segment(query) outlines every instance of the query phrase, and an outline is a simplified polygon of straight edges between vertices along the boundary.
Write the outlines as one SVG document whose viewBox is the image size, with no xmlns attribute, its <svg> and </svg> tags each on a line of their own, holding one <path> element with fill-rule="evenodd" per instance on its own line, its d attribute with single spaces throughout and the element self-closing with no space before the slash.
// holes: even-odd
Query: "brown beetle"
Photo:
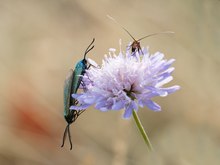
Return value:
<svg viewBox="0 0 220 165">
<path fill-rule="evenodd" d="M 143 53 L 143 52 L 140 45 L 140 41 L 151 36 L 157 35 L 160 34 L 171 34 L 175 33 L 171 31 L 166 31 L 162 32 L 154 33 L 147 35 L 137 40 L 132 36 L 130 32 L 119 23 L 113 18 L 111 16 L 107 15 L 107 17 L 113 21 L 120 26 L 121 26 L 122 29 L 127 32 L 127 33 L 133 40 L 132 44 L 130 45 L 131 51 L 132 54 L 136 52 L 137 50 L 139 54 L 141 52 L 142 55 Z"/>
</svg>

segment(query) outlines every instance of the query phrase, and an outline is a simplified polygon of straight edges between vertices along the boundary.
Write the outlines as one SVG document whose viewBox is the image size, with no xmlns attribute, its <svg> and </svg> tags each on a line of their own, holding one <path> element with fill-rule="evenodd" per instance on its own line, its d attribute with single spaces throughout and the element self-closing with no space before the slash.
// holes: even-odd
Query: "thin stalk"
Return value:
<svg viewBox="0 0 220 165">
<path fill-rule="evenodd" d="M 133 110 L 132 115 L 133 113 L 133 117 L 135 121 L 136 125 L 138 128 L 147 146 L 149 151 L 153 151 L 153 148 L 147 134 L 144 129 L 144 127 L 143 127 L 139 118 L 135 110 Z"/>
</svg>

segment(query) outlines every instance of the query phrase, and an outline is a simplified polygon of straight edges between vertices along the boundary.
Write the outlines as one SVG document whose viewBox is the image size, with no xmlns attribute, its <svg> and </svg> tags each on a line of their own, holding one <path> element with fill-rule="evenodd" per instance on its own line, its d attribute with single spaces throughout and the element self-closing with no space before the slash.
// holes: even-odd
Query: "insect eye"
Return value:
<svg viewBox="0 0 220 165">
<path fill-rule="evenodd" d="M 87 60 L 85 59 L 83 59 L 83 63 L 86 64 L 87 64 Z"/>
</svg>

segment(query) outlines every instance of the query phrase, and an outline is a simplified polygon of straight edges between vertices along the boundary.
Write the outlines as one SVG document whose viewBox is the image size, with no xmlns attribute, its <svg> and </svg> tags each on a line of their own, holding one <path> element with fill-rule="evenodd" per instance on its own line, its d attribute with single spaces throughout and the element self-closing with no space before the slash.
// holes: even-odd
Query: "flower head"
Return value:
<svg viewBox="0 0 220 165">
<path fill-rule="evenodd" d="M 146 106 L 150 109 L 156 111 L 160 111 L 161 107 L 151 99 L 154 97 L 159 96 L 164 97 L 169 94 L 174 92 L 180 88 L 180 86 L 162 87 L 173 79 L 171 75 L 174 69 L 171 65 L 175 60 L 173 59 L 168 60 L 164 59 L 164 55 L 159 52 L 151 55 L 146 48 L 142 50 L 145 55 L 139 55 L 137 51 L 135 54 L 130 54 L 128 50 L 124 53 L 120 52 L 118 56 L 115 53 L 115 49 L 111 49 L 109 55 L 106 55 L 102 63 L 102 66 L 98 68 L 91 67 L 88 71 L 87 69 L 83 77 L 83 83 L 86 89 L 83 93 L 79 94 L 73 94 L 72 96 L 80 102 L 80 106 L 71 106 L 70 110 L 71 109 L 79 110 L 87 108 L 94 104 L 96 109 L 103 111 L 125 109 L 123 117 L 126 118 L 130 118 L 133 110 L 138 110 L 139 106 L 142 107 Z"/>
</svg>

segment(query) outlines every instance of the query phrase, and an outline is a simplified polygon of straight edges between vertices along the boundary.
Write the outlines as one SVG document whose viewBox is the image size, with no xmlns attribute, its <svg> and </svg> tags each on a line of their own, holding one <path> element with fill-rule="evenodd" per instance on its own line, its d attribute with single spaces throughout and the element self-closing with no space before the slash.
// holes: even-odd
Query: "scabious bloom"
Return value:
<svg viewBox="0 0 220 165">
<path fill-rule="evenodd" d="M 152 110 L 156 111 L 160 111 L 161 107 L 151 99 L 157 96 L 164 97 L 174 92 L 180 88 L 179 86 L 162 87 L 173 79 L 171 74 L 175 69 L 170 65 L 176 60 L 172 59 L 168 60 L 164 59 L 164 54 L 157 52 L 153 54 L 149 53 L 148 49 L 144 48 L 142 50 L 143 54 L 141 56 L 138 52 L 131 54 L 130 51 L 126 51 L 126 53 L 120 52 L 117 56 L 114 49 L 110 49 L 109 55 L 106 55 L 102 63 L 101 67 L 91 67 L 87 70 L 83 77 L 83 83 L 86 89 L 83 93 L 78 94 L 74 94 L 71 96 L 79 101 L 80 106 L 71 106 L 70 109 L 80 110 L 85 109 L 92 105 L 95 105 L 95 108 L 101 111 L 118 110 L 125 109 L 123 117 L 126 118 L 130 118 L 133 110 L 138 111 L 139 106 L 140 108 L 145 106 Z"/>
</svg>

